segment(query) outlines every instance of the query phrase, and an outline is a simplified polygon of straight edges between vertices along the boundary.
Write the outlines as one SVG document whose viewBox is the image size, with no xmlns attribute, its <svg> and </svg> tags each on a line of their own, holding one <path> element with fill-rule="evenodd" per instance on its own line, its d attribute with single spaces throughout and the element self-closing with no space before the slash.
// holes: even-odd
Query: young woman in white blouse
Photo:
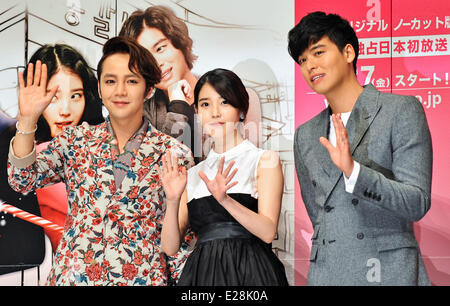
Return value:
<svg viewBox="0 0 450 306">
<path fill-rule="evenodd" d="M 185 266 L 178 285 L 212 286 L 223 285 L 231 286 L 252 285 L 288 285 L 283 265 L 271 250 L 271 243 L 276 236 L 283 191 L 283 175 L 279 157 L 276 152 L 263 150 L 256 147 L 239 133 L 238 126 L 243 121 L 248 110 L 248 94 L 239 77 L 231 71 L 223 69 L 215 69 L 202 76 L 197 83 L 194 92 L 194 103 L 204 131 L 213 139 L 212 147 L 205 160 L 189 170 L 178 166 L 178 159 L 167 152 L 163 158 L 162 169 L 158 169 L 161 181 L 166 195 L 167 205 L 162 231 L 161 242 L 163 251 L 170 255 L 178 251 L 181 239 L 188 226 L 198 235 L 198 241 Z"/>
</svg>

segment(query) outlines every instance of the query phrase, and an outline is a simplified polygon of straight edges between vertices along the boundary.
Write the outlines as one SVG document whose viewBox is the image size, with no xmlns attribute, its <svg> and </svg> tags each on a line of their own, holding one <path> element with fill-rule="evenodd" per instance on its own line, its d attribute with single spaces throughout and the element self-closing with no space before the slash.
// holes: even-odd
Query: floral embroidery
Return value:
<svg viewBox="0 0 450 306">
<path fill-rule="evenodd" d="M 182 164 L 188 168 L 193 165 L 193 158 L 188 148 L 169 136 L 161 133 L 150 126 L 139 148 L 136 152 L 136 156 L 125 176 L 120 187 L 115 187 L 110 146 L 111 136 L 107 131 L 106 122 L 96 126 L 82 125 L 68 128 L 54 139 L 45 150 L 39 153 L 35 163 L 26 168 L 17 168 L 8 162 L 9 182 L 14 189 L 21 192 L 27 192 L 64 180 L 67 187 L 69 204 L 64 233 L 54 256 L 52 268 L 47 281 L 48 285 L 167 285 L 168 281 L 177 280 L 188 254 L 187 248 L 194 236 L 192 232 L 187 235 L 181 251 L 174 257 L 165 256 L 160 246 L 160 237 L 165 207 L 165 197 L 154 163 L 160 163 L 160 156 L 168 149 L 177 154 Z"/>
</svg>

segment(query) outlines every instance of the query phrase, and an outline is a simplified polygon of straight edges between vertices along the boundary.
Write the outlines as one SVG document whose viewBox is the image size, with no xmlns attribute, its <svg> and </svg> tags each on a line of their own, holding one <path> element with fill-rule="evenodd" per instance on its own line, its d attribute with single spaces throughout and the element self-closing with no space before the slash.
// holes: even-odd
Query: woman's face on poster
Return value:
<svg viewBox="0 0 450 306">
<path fill-rule="evenodd" d="M 47 85 L 47 89 L 48 91 L 56 85 L 59 85 L 58 91 L 47 108 L 43 111 L 43 116 L 49 125 L 52 137 L 54 137 L 62 131 L 64 127 L 71 125 L 77 125 L 81 119 L 85 106 L 85 99 L 82 81 L 78 75 L 67 69 L 62 68 L 51 77 Z"/>
<path fill-rule="evenodd" d="M 165 36 L 163 32 L 156 28 L 152 27 L 146 27 L 137 38 L 137 42 L 151 53 L 157 61 L 161 71 L 161 82 L 155 86 L 165 92 L 169 86 L 185 78 L 190 71 L 182 51 L 174 47 L 171 41 Z"/>
</svg>

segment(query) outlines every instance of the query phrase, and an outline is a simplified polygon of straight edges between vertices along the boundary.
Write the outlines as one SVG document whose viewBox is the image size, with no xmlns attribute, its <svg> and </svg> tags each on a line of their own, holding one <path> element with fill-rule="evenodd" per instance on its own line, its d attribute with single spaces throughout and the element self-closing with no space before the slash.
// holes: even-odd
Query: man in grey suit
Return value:
<svg viewBox="0 0 450 306">
<path fill-rule="evenodd" d="M 430 133 L 422 105 L 415 97 L 381 93 L 371 85 L 361 86 L 356 77 L 356 64 L 359 48 L 357 36 L 349 23 L 338 15 L 317 12 L 306 15 L 289 33 L 289 53 L 298 64 L 306 81 L 314 91 L 326 97 L 329 107 L 307 122 L 297 128 L 294 140 L 295 163 L 302 196 L 314 229 L 307 285 L 430 285 L 413 230 L 413 222 L 420 220 L 430 208 L 432 161 L 432 149 Z"/>
</svg>

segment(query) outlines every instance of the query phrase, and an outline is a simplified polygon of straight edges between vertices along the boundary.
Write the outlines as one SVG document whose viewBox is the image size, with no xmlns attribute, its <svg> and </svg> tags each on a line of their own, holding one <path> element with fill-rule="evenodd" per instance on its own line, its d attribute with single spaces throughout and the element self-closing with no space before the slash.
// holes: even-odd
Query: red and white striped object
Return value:
<svg viewBox="0 0 450 306">
<path fill-rule="evenodd" d="M 56 224 L 41 217 L 34 215 L 15 207 L 11 205 L 7 204 L 0 200 L 0 211 L 6 212 L 11 214 L 19 218 L 32 223 L 40 226 L 46 229 L 62 232 L 64 231 L 64 228 Z"/>
</svg>

